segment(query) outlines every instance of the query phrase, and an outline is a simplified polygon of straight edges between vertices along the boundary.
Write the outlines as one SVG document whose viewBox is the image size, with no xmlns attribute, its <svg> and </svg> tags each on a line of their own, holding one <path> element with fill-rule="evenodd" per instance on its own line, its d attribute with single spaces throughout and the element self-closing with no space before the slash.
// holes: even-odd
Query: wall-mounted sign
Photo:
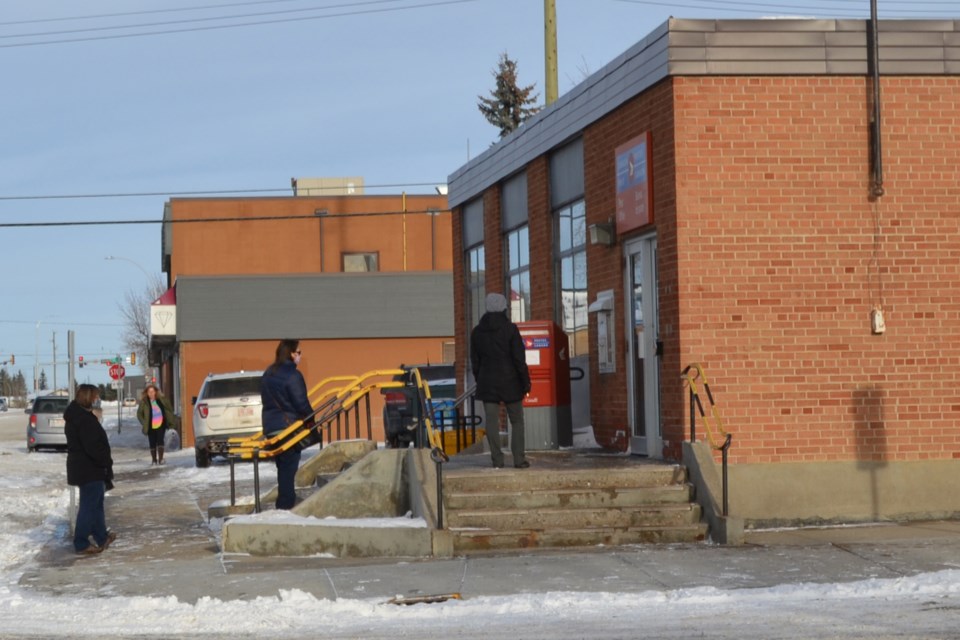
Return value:
<svg viewBox="0 0 960 640">
<path fill-rule="evenodd" d="M 652 149 L 650 132 L 646 132 L 616 148 L 616 230 L 618 235 L 653 222 L 652 176 Z"/>
</svg>

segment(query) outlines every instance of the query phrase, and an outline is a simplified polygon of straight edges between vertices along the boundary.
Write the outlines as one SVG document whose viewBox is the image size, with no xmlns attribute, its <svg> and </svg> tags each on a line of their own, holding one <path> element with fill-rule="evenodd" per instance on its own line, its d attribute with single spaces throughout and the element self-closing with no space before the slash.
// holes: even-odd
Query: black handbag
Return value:
<svg viewBox="0 0 960 640">
<path fill-rule="evenodd" d="M 304 420 L 303 428 L 309 429 L 309 432 L 301 439 L 296 443 L 300 450 L 306 449 L 316 444 L 320 444 L 322 449 L 322 434 L 320 430 L 320 425 L 317 424 L 312 415 Z"/>
</svg>

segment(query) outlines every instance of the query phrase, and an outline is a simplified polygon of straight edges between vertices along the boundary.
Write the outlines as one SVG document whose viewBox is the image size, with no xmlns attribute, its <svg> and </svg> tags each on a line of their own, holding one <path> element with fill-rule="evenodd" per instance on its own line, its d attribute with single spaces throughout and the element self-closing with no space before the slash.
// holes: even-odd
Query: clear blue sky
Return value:
<svg viewBox="0 0 960 640">
<path fill-rule="evenodd" d="M 51 362 L 55 331 L 58 360 L 66 360 L 67 330 L 75 331 L 77 354 L 91 360 L 122 352 L 120 306 L 127 291 L 145 288 L 145 271 L 160 274 L 160 225 L 118 222 L 159 219 L 168 196 L 198 191 L 263 190 L 260 195 L 289 192 L 290 177 L 363 176 L 367 185 L 399 185 L 367 193 L 425 192 L 465 162 L 497 140 L 497 132 L 476 110 L 477 95 L 489 93 L 498 56 L 505 51 L 518 62 L 521 84 L 535 84 L 543 98 L 543 2 L 539 0 L 247 0 L 31 0 L 2 0 L 0 19 L 0 127 L 0 224 L 105 221 L 113 224 L 86 226 L 0 227 L 0 362 L 17 356 L 9 372 L 32 380 L 35 349 L 41 362 Z M 870 0 L 791 0 L 636 2 L 629 0 L 556 0 L 560 95 L 671 17 L 756 18 L 765 16 L 868 17 Z M 959 2 L 880 2 L 880 18 L 960 17 Z M 106 382 L 106 367 L 77 369 L 80 382 Z M 59 198 L 52 196 L 162 193 L 162 196 Z M 66 367 L 60 367 L 57 382 L 66 381 Z M 110 254 L 127 260 L 104 260 Z"/>
</svg>

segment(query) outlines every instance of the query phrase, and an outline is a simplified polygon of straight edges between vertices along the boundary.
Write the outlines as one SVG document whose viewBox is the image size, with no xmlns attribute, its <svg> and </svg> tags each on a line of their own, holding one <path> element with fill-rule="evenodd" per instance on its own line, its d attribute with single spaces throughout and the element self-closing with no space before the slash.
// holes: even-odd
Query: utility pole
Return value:
<svg viewBox="0 0 960 640">
<path fill-rule="evenodd" d="M 555 0 L 544 0 L 545 53 L 545 104 L 550 105 L 558 99 L 558 75 L 557 50 L 556 5 Z"/>
</svg>

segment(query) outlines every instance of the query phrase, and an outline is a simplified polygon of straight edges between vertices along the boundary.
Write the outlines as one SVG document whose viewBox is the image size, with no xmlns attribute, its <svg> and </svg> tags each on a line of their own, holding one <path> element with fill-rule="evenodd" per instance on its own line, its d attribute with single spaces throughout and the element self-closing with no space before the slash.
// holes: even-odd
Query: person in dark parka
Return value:
<svg viewBox="0 0 960 640">
<path fill-rule="evenodd" d="M 274 436 L 295 422 L 307 418 L 314 413 L 309 401 L 305 381 L 302 374 L 297 369 L 301 359 L 301 352 L 298 340 L 286 339 L 280 341 L 276 349 L 275 360 L 265 371 L 261 381 L 262 421 L 264 434 L 268 437 Z M 277 509 L 291 510 L 296 504 L 295 479 L 301 457 L 300 447 L 295 446 L 275 456 L 278 484 L 278 495 L 275 505 Z"/>
<path fill-rule="evenodd" d="M 113 486 L 113 464 L 110 445 L 106 433 L 92 410 L 100 391 L 95 385 L 81 384 L 78 388 L 75 398 L 68 406 L 64 413 L 67 454 L 66 467 L 68 485 L 79 487 L 79 502 L 73 540 L 75 550 L 78 554 L 91 555 L 105 550 L 117 536 L 106 527 L 104 505 L 105 491 Z"/>
<path fill-rule="evenodd" d="M 514 467 L 519 468 L 529 468 L 525 453 L 524 419 L 522 401 L 529 392 L 531 385 L 523 344 L 518 327 L 511 322 L 507 314 L 508 305 L 505 297 L 497 292 L 486 296 L 485 304 L 486 312 L 471 333 L 471 363 L 476 385 L 476 397 L 483 402 L 487 425 L 486 437 L 490 448 L 493 467 L 500 468 L 504 466 L 504 457 L 500 441 L 500 403 L 505 405 L 511 428 L 511 447 Z M 493 427 L 496 415 L 499 427 Z"/>
</svg>

